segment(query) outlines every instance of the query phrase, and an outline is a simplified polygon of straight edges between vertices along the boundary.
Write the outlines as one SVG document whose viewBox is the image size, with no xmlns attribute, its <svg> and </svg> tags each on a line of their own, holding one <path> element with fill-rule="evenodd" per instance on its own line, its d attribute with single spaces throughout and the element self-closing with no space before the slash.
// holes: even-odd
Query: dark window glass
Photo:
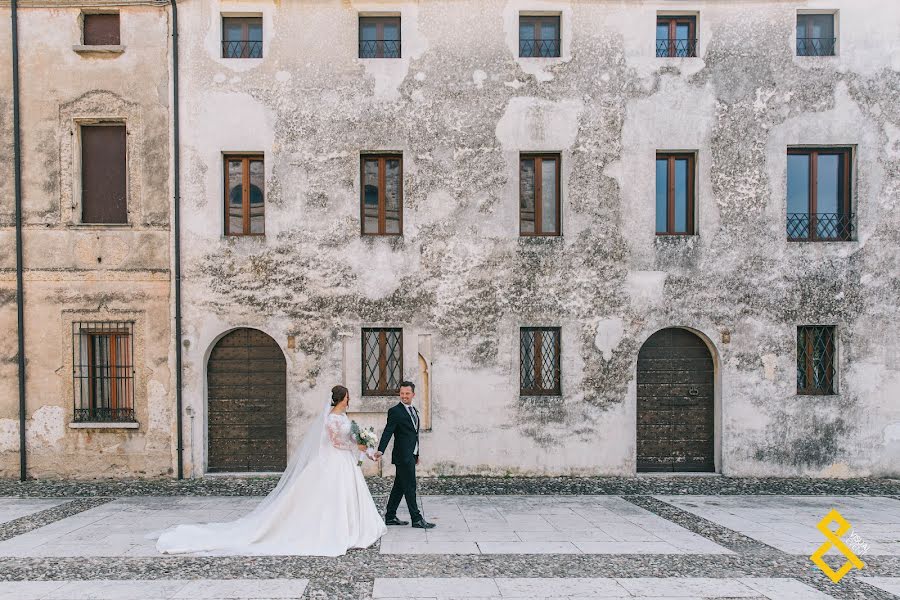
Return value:
<svg viewBox="0 0 900 600">
<path fill-rule="evenodd" d="M 126 130 L 124 125 L 81 126 L 81 168 L 82 223 L 127 223 Z"/>
<path fill-rule="evenodd" d="M 362 159 L 361 188 L 361 222 L 363 235 L 400 235 L 402 231 L 402 156 L 363 155 Z"/>
<path fill-rule="evenodd" d="M 263 54 L 262 17 L 222 17 L 222 57 L 227 58 L 261 58 Z"/>
<path fill-rule="evenodd" d="M 560 57 L 560 17 L 556 16 L 520 16 L 519 33 L 520 57 Z"/>
<path fill-rule="evenodd" d="M 119 14 L 85 14 L 83 17 L 83 45 L 120 45 L 120 25 Z"/>
<path fill-rule="evenodd" d="M 560 236 L 560 155 L 522 155 L 520 159 L 520 235 Z"/>
<path fill-rule="evenodd" d="M 659 16 L 657 20 L 656 37 L 656 57 L 696 57 L 696 16 Z"/>
<path fill-rule="evenodd" d="M 790 241 L 846 241 L 852 239 L 854 220 L 850 205 L 850 149 L 843 148 L 801 149 L 789 149 L 787 160 L 787 236 Z"/>
<path fill-rule="evenodd" d="M 362 330 L 362 385 L 363 395 L 393 395 L 399 393 L 399 385 L 403 380 L 402 329 L 396 328 L 367 328 Z"/>
<path fill-rule="evenodd" d="M 694 231 L 694 156 L 689 154 L 673 154 L 657 153 L 656 165 L 656 233 L 660 235 L 692 235 Z"/>
<path fill-rule="evenodd" d="M 401 58 L 401 17 L 359 17 L 359 58 Z"/>
<path fill-rule="evenodd" d="M 833 14 L 797 14 L 797 56 L 830 56 L 835 54 L 836 41 Z"/>
<path fill-rule="evenodd" d="M 74 421 L 79 422 L 120 422 L 134 421 L 134 379 L 132 322 L 75 322 L 73 326 L 73 366 L 75 397 L 75 408 Z"/>
<path fill-rule="evenodd" d="M 225 157 L 225 235 L 265 235 L 265 219 L 264 215 L 265 203 L 265 173 L 263 156 L 255 155 L 249 156 L 229 155 Z"/>
<path fill-rule="evenodd" d="M 835 393 L 834 383 L 835 367 L 834 363 L 835 351 L 835 328 L 830 326 L 804 326 L 798 328 L 797 349 L 797 393 L 826 395 Z"/>
<path fill-rule="evenodd" d="M 520 394 L 525 396 L 538 395 L 561 395 L 560 358 L 560 328 L 520 328 Z"/>
</svg>

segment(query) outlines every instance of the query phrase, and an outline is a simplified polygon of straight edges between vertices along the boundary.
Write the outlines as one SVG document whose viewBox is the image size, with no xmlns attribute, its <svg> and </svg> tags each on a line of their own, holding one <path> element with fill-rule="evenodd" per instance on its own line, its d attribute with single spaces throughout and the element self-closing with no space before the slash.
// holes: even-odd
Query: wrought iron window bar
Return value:
<svg viewBox="0 0 900 600">
<path fill-rule="evenodd" d="M 401 54 L 401 40 L 392 40 L 384 39 L 382 40 L 361 40 L 359 43 L 359 54 L 360 58 L 400 58 Z"/>
<path fill-rule="evenodd" d="M 520 57 L 560 57 L 561 39 L 520 39 Z"/>
<path fill-rule="evenodd" d="M 696 53 L 697 39 L 678 39 L 658 38 L 656 41 L 656 57 L 695 57 Z"/>
<path fill-rule="evenodd" d="M 561 396 L 560 341 L 560 328 L 522 328 L 520 335 L 520 396 Z"/>
<path fill-rule="evenodd" d="M 363 328 L 362 333 L 362 385 L 363 395 L 394 395 L 398 393 L 403 374 L 402 345 L 402 329 L 396 328 Z"/>
<path fill-rule="evenodd" d="M 226 41 L 222 40 L 222 54 L 224 58 L 262 58 L 263 42 L 250 40 L 236 40 Z"/>
<path fill-rule="evenodd" d="M 788 213 L 786 223 L 788 240 L 793 241 L 847 241 L 851 240 L 855 231 L 855 215 L 851 213 Z"/>
<path fill-rule="evenodd" d="M 835 393 L 834 381 L 835 371 L 834 363 L 835 353 L 835 328 L 828 326 L 804 326 L 798 328 L 797 351 L 797 393 L 804 395 L 830 395 Z"/>
<path fill-rule="evenodd" d="M 108 321 L 104 322 L 74 322 L 72 326 L 73 349 L 74 422 L 135 422 L 134 397 L 135 371 L 133 361 L 134 354 L 133 343 L 134 321 Z"/>
<path fill-rule="evenodd" d="M 835 56 L 836 38 L 797 38 L 797 56 Z"/>
</svg>

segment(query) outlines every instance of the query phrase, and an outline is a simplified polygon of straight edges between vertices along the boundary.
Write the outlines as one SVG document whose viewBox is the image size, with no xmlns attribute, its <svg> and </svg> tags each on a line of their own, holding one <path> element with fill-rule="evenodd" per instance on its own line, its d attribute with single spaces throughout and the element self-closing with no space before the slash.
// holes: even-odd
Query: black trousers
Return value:
<svg viewBox="0 0 900 600">
<path fill-rule="evenodd" d="M 413 523 L 422 518 L 416 502 L 416 486 L 415 461 L 412 462 L 395 464 L 396 470 L 396 475 L 386 508 L 385 518 L 390 519 L 396 517 L 396 512 L 402 497 L 404 497 Z"/>
</svg>

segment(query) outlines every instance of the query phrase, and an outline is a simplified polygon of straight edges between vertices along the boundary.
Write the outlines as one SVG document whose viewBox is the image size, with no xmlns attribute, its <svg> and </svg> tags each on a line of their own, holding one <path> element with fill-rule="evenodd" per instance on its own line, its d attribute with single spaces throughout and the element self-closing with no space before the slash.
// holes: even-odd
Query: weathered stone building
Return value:
<svg viewBox="0 0 900 600">
<path fill-rule="evenodd" d="M 180 40 L 185 462 L 188 474 L 280 469 L 310 416 L 319 411 L 335 382 L 350 386 L 354 419 L 380 427 L 401 378 L 415 380 L 424 424 L 421 470 L 437 474 L 630 474 L 638 470 L 713 470 L 730 475 L 897 475 L 900 471 L 900 342 L 889 333 L 900 325 L 898 243 L 900 172 L 900 7 L 888 0 L 655 2 L 479 0 L 413 2 L 184 0 L 178 3 Z M 71 406 L 64 353 L 72 348 L 63 310 L 140 310 L 133 290 L 143 289 L 145 311 L 168 308 L 168 244 L 128 242 L 121 271 L 144 273 L 125 298 L 120 283 L 101 289 L 115 267 L 89 265 L 99 280 L 83 291 L 73 282 L 80 239 L 93 235 L 65 222 L 66 198 L 38 173 L 67 172 L 63 108 L 98 85 L 70 74 L 37 104 L 61 112 L 26 130 L 30 220 L 25 240 L 55 231 L 58 251 L 25 258 L 30 270 L 49 260 L 60 283 L 28 283 L 29 322 L 42 321 L 49 331 L 29 337 L 60 349 L 30 358 L 29 373 L 44 373 L 53 389 L 42 402 L 64 418 Z M 174 422 L 167 319 L 153 318 L 133 338 L 155 348 L 144 390 L 134 401 L 151 428 L 127 442 L 147 445 L 138 473 L 161 473 L 171 466 Z M 142 110 L 146 152 L 167 156 L 165 10 L 128 8 L 152 20 L 140 42 L 156 57 L 114 80 Z M 144 159 L 142 213 L 131 230 L 103 235 L 165 236 L 167 165 Z M 38 442 L 49 462 L 73 448 L 95 457 L 104 440 L 85 447 L 78 436 L 138 435 L 68 431 Z M 3 401 L 4 418 L 16 416 L 12 387 Z M 42 138 L 65 149 L 43 156 Z M 13 361 L 5 360 L 4 380 L 15 376 Z M 15 309 L 5 295 L 4 324 Z"/>
<path fill-rule="evenodd" d="M 173 473 L 173 397 L 170 313 L 170 162 L 169 17 L 165 3 L 99 1 L 90 2 L 19 2 L 18 21 L 21 119 L 22 217 L 28 475 L 34 477 L 88 477 L 163 476 Z M 0 379 L 0 476 L 19 475 L 16 307 L 10 5 L 2 5 L 0 80 L 0 170 Z"/>
</svg>

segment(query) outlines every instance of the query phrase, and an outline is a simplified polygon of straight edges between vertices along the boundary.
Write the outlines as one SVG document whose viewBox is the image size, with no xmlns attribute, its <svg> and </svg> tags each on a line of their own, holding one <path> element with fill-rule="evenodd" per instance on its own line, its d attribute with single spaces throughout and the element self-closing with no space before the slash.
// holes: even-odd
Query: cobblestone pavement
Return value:
<svg viewBox="0 0 900 600">
<path fill-rule="evenodd" d="M 443 478 L 422 480 L 424 510 L 439 526 L 429 532 L 393 526 L 379 545 L 338 558 L 159 556 L 152 545 L 159 531 L 179 522 L 232 519 L 249 510 L 276 482 L 272 477 L 241 479 L 213 478 L 193 481 L 57 482 L 0 482 L 0 556 L 0 600 L 129 600 L 289 598 L 317 599 L 576 599 L 592 598 L 695 599 L 880 599 L 900 597 L 900 482 L 893 480 L 739 480 L 720 477 L 574 478 L 533 479 Z M 826 540 L 815 526 L 833 507 L 841 512 L 868 548 L 859 554 L 866 565 L 833 584 L 808 558 Z M 369 482 L 380 507 L 391 480 L 374 479 Z M 825 558 L 834 569 L 844 563 L 845 558 L 833 548 Z"/>
</svg>

